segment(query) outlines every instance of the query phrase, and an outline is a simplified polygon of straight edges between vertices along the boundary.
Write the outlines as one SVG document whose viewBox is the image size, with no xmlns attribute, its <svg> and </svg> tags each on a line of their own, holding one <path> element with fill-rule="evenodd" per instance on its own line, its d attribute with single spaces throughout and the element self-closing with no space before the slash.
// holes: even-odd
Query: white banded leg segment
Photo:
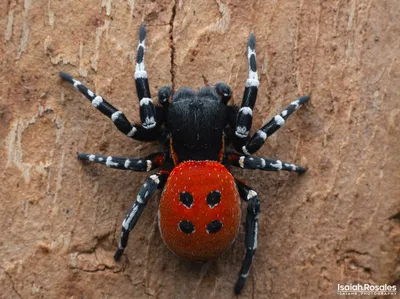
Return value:
<svg viewBox="0 0 400 299">
<path fill-rule="evenodd" d="M 145 57 L 145 48 L 146 30 L 144 25 L 141 25 L 139 32 L 139 41 L 137 49 L 136 65 L 134 74 L 136 89 L 140 105 L 140 117 L 142 124 L 143 128 L 148 130 L 156 127 L 157 122 L 156 117 L 156 113 L 154 105 L 151 99 L 148 77 L 147 73 L 145 70 L 144 55 Z"/>
<path fill-rule="evenodd" d="M 145 72 L 144 60 L 145 48 L 146 33 L 146 29 L 144 25 L 141 25 L 139 31 L 139 41 L 137 49 L 136 65 L 135 69 L 135 73 L 137 72 L 139 78 L 139 72 Z M 147 74 L 145 77 L 147 78 Z"/>
<path fill-rule="evenodd" d="M 257 246 L 258 242 L 257 240 L 258 236 L 258 221 L 260 213 L 260 202 L 256 192 L 242 182 L 235 180 L 240 196 L 244 200 L 248 202 L 247 212 L 246 219 L 246 237 L 245 241 L 246 251 L 245 255 L 239 275 L 238 279 L 235 286 L 235 293 L 239 294 L 244 285 L 245 281 L 248 276 Z"/>
<path fill-rule="evenodd" d="M 249 140 L 246 145 L 246 148 L 249 153 L 252 154 L 258 151 L 264 143 L 267 138 L 273 134 L 284 125 L 289 116 L 303 104 L 311 98 L 308 96 L 303 96 L 294 101 L 279 114 L 274 116 L 269 122 L 265 125 L 253 136 Z"/>
<path fill-rule="evenodd" d="M 110 119 L 112 114 L 118 111 L 118 109 L 117 109 L 110 104 L 104 99 L 100 96 L 97 95 L 86 87 L 86 86 L 68 74 L 60 71 L 60 75 L 63 79 L 71 84 L 87 98 L 91 102 L 93 106 L 105 115 L 109 117 Z"/>
<path fill-rule="evenodd" d="M 255 37 L 253 34 L 251 34 L 248 40 L 248 56 L 249 72 L 249 76 L 248 76 L 250 80 L 254 80 L 258 81 L 258 77 L 256 64 L 256 60 L 255 43 L 256 42 Z"/>
<path fill-rule="evenodd" d="M 239 167 L 243 169 L 249 169 L 267 171 L 281 171 L 279 170 L 291 171 L 299 173 L 302 173 L 306 171 L 306 168 L 290 163 L 272 159 L 256 157 L 252 156 L 241 156 L 237 154 L 233 153 L 228 153 L 228 159 L 233 166 Z"/>
<path fill-rule="evenodd" d="M 144 58 L 145 50 L 145 43 L 146 31 L 144 26 L 143 25 L 140 27 L 139 34 L 139 41 L 137 49 L 137 53 L 135 69 L 134 78 L 137 79 L 147 79 L 148 77 L 147 73 L 145 70 Z"/>
<path fill-rule="evenodd" d="M 151 98 L 145 98 L 147 97 L 140 99 L 140 114 L 142 122 L 142 126 L 146 129 L 151 129 L 155 127 L 156 126 L 155 113 L 155 106 L 154 108 L 153 102 Z"/>
<path fill-rule="evenodd" d="M 237 117 L 235 134 L 237 137 L 242 139 L 247 137 L 252 124 L 252 109 L 249 107 L 242 107 L 238 112 Z"/>
<path fill-rule="evenodd" d="M 237 126 L 235 131 L 235 135 L 239 138 L 243 139 L 247 137 L 249 133 L 249 129 L 245 126 Z"/>
<path fill-rule="evenodd" d="M 77 89 L 79 90 L 78 86 L 82 84 L 81 82 L 73 78 L 72 77 L 73 82 L 73 86 Z M 89 89 L 88 92 L 89 94 L 89 90 L 91 94 L 92 93 Z"/>
<path fill-rule="evenodd" d="M 120 239 L 117 250 L 114 255 L 115 261 L 119 260 L 123 253 L 125 248 L 126 248 L 129 236 L 129 232 L 134 228 L 138 220 L 142 214 L 145 208 L 150 197 L 152 196 L 156 189 L 165 184 L 168 174 L 160 172 L 146 179 L 146 180 L 139 190 L 136 200 L 129 212 L 127 214 L 122 224 L 122 230 L 120 235 Z"/>
<path fill-rule="evenodd" d="M 258 89 L 259 85 L 259 80 L 257 79 L 247 79 L 246 84 L 245 86 L 248 87 L 257 87 Z"/>
<path fill-rule="evenodd" d="M 60 76 L 65 80 L 71 84 L 91 102 L 93 106 L 103 114 L 110 118 L 119 131 L 130 137 L 134 137 L 134 133 L 139 129 L 131 125 L 131 124 L 124 114 L 109 103 L 103 98 L 87 88 L 85 85 L 75 79 L 70 75 L 64 72 L 60 72 Z"/>
<path fill-rule="evenodd" d="M 85 160 L 105 165 L 111 168 L 125 170 L 131 170 L 139 172 L 145 172 L 150 171 L 159 167 L 163 164 L 166 158 L 166 153 L 160 152 L 152 154 L 144 158 L 127 158 L 115 156 L 110 156 L 94 154 L 84 153 L 79 152 L 77 156 L 79 160 Z"/>
<path fill-rule="evenodd" d="M 93 107 L 98 108 L 103 102 L 103 100 L 101 96 L 96 96 L 91 102 L 93 106 Z M 93 95 L 93 92 L 90 93 Z"/>
<path fill-rule="evenodd" d="M 259 83 L 258 78 L 256 62 L 255 42 L 255 38 L 253 34 L 251 34 L 248 41 L 248 62 L 249 72 L 244 91 L 241 107 L 237 115 L 236 122 L 235 134 L 233 142 L 236 150 L 243 153 L 243 146 L 245 146 L 248 140 L 248 135 L 251 128 L 252 122 L 252 112 L 254 108 L 256 101 L 258 90 Z"/>
<path fill-rule="evenodd" d="M 141 78 L 147 78 L 148 76 L 146 71 L 135 71 L 134 76 L 134 78 L 135 80 Z"/>
</svg>

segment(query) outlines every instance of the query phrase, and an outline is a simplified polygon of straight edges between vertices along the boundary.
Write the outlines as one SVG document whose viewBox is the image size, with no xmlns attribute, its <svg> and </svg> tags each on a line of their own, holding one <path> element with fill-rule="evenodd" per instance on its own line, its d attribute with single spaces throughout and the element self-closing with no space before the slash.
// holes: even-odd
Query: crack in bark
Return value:
<svg viewBox="0 0 400 299">
<path fill-rule="evenodd" d="M 17 294 L 18 297 L 22 299 L 22 297 L 17 290 L 16 291 L 14 280 L 13 282 L 12 276 L 3 268 L 5 267 L 0 266 L 0 269 L 2 269 L 11 282 L 12 283 L 12 287 L 13 291 Z"/>
<path fill-rule="evenodd" d="M 170 73 L 171 75 L 172 95 L 175 91 L 175 48 L 173 32 L 174 28 L 174 21 L 176 14 L 177 2 L 178 1 L 174 0 L 171 17 L 169 25 L 170 25 L 169 35 L 170 39 L 171 56 L 170 58 L 171 66 Z"/>
<path fill-rule="evenodd" d="M 98 258 L 95 249 L 93 252 L 89 252 L 79 251 L 74 254 L 76 254 L 75 259 L 76 259 L 75 264 L 71 264 L 69 265 L 71 269 L 75 269 L 79 270 L 83 272 L 93 273 L 98 272 L 106 272 L 104 271 L 115 273 L 124 272 L 124 267 L 119 268 L 115 265 L 110 266 L 105 263 L 101 262 Z M 88 268 L 86 268 L 80 264 L 79 265 L 78 256 L 82 254 L 91 255 L 95 254 L 94 255 L 97 263 L 96 265 L 92 265 L 93 267 L 92 269 Z M 84 265 L 85 261 L 83 261 Z"/>
<path fill-rule="evenodd" d="M 78 267 L 72 268 L 83 272 L 91 273 L 100 272 L 106 272 L 106 271 L 114 274 L 118 273 L 123 272 L 123 269 L 116 269 L 118 268 L 108 266 L 104 264 L 100 264 L 97 266 L 103 267 L 104 265 L 104 268 L 97 268 L 92 270 L 90 269 L 85 269 Z"/>
<path fill-rule="evenodd" d="M 70 265 L 71 268 L 90 273 L 99 272 L 109 271 L 113 273 L 118 273 L 124 271 L 124 267 L 119 268 L 115 265 L 110 266 L 100 261 L 97 255 L 97 250 L 101 244 L 105 242 L 112 235 L 112 244 L 116 243 L 115 242 L 115 237 L 116 225 L 115 223 L 113 231 L 109 231 L 102 235 L 95 237 L 97 243 L 92 247 L 86 250 L 81 250 L 74 253 L 76 255 L 75 258 L 76 259 L 81 255 L 94 255 L 98 265 L 93 265 L 94 269 L 86 269 L 77 263 L 74 265 Z"/>
</svg>

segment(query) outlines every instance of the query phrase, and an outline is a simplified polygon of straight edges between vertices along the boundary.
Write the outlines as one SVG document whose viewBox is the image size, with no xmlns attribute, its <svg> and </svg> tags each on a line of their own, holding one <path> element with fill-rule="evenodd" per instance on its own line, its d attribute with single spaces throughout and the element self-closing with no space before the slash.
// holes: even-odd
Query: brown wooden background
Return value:
<svg viewBox="0 0 400 299">
<path fill-rule="evenodd" d="M 0 176 L 0 298 L 231 298 L 243 253 L 244 227 L 233 247 L 216 261 L 203 265 L 193 265 L 177 259 L 164 245 L 157 228 L 157 210 L 159 193 L 151 200 L 130 239 L 129 246 L 121 263 L 115 264 L 112 259 L 123 218 L 135 198 L 139 187 L 147 175 L 109 169 L 101 165 L 83 165 L 75 159 L 77 151 L 139 157 L 158 150 L 157 144 L 143 144 L 125 137 L 116 130 L 111 121 L 93 109 L 84 97 L 58 77 L 58 71 L 68 71 L 119 108 L 132 120 L 138 120 L 138 103 L 133 86 L 133 69 L 139 24 L 143 22 L 148 30 L 146 61 L 153 96 L 161 85 L 200 87 L 220 81 L 226 81 L 234 90 L 234 102 L 239 104 L 247 75 L 246 44 L 249 33 L 254 32 L 257 38 L 257 59 L 261 84 L 252 129 L 257 129 L 299 95 L 312 94 L 311 102 L 296 112 L 279 132 L 269 139 L 258 155 L 290 161 L 309 167 L 309 172 L 300 177 L 295 174 L 234 170 L 235 177 L 243 178 L 259 192 L 262 205 L 259 235 L 259 245 L 254 264 L 241 298 L 333 298 L 337 282 L 393 283 L 400 278 L 399 250 L 400 246 L 400 158 L 400 104 L 399 100 L 400 64 L 400 6 L 397 1 L 335 0 L 264 1 L 214 0 L 138 1 L 87 0 L 83 1 L 8 0 L 0 2 Z"/>
</svg>

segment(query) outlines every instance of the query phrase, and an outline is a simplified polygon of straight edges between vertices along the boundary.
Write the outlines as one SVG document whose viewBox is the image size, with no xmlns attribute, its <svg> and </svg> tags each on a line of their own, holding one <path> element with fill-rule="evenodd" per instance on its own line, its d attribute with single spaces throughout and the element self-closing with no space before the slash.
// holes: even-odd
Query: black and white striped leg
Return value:
<svg viewBox="0 0 400 299">
<path fill-rule="evenodd" d="M 277 160 L 270 159 L 251 156 L 241 156 L 235 153 L 227 153 L 227 159 L 231 165 L 245 169 L 261 170 L 266 171 L 281 171 L 279 170 L 291 171 L 299 173 L 304 173 L 307 169 L 297 165 L 290 163 Z"/>
<path fill-rule="evenodd" d="M 258 222 L 259 217 L 260 213 L 260 202 L 258 198 L 257 193 L 249 187 L 237 180 L 235 180 L 240 196 L 244 200 L 248 202 L 247 212 L 246 219 L 246 233 L 245 242 L 246 250 L 245 255 L 239 275 L 239 277 L 236 283 L 234 290 L 236 294 L 239 294 L 243 287 L 246 279 L 248 276 L 257 246 Z"/>
<path fill-rule="evenodd" d="M 303 104 L 307 102 L 310 98 L 310 96 L 303 96 L 292 102 L 289 106 L 280 113 L 275 116 L 265 125 L 253 135 L 247 143 L 242 149 L 242 152 L 246 154 L 251 154 L 257 152 L 261 147 L 264 144 L 265 140 L 283 126 L 288 117 Z"/>
<path fill-rule="evenodd" d="M 140 189 L 135 202 L 130 210 L 126 216 L 122 224 L 122 230 L 120 235 L 120 239 L 117 250 L 114 255 L 114 260 L 118 261 L 122 255 L 127 245 L 128 240 L 130 231 L 134 228 L 138 220 L 142 214 L 146 206 L 149 199 L 157 188 L 161 188 L 165 183 L 168 175 L 165 171 L 161 171 L 156 174 L 152 175 L 148 178 L 146 180 Z"/>
<path fill-rule="evenodd" d="M 124 114 L 105 100 L 105 99 L 98 95 L 97 95 L 80 82 L 67 73 L 60 72 L 60 77 L 71 84 L 91 102 L 93 106 L 103 114 L 110 118 L 113 122 L 117 129 L 129 137 L 137 140 L 146 141 L 155 140 L 159 137 L 158 131 L 154 129 L 153 131 L 146 130 L 140 125 L 131 124 Z"/>
<path fill-rule="evenodd" d="M 242 148 L 246 143 L 248 139 L 248 135 L 252 125 L 252 114 L 256 101 L 259 83 L 256 64 L 255 39 L 253 34 L 249 36 L 248 45 L 248 57 L 249 73 L 245 88 L 243 97 L 241 107 L 238 112 L 236 122 L 235 134 L 234 139 L 234 145 L 237 151 L 242 151 Z"/>
<path fill-rule="evenodd" d="M 160 152 L 149 155 L 144 158 L 126 158 L 114 156 L 108 156 L 95 154 L 83 153 L 79 152 L 77 156 L 79 160 L 84 160 L 103 164 L 111 168 L 119 169 L 124 170 L 131 170 L 141 172 L 150 171 L 159 167 L 165 162 L 166 157 L 166 153 Z"/>
<path fill-rule="evenodd" d="M 157 124 L 155 107 L 151 98 L 149 85 L 147 72 L 145 70 L 144 58 L 145 52 L 145 48 L 146 30 L 144 25 L 141 25 L 139 32 L 139 43 L 137 49 L 136 66 L 134 75 L 136 87 L 137 94 L 139 99 L 140 111 L 140 115 L 142 126 L 146 129 L 150 129 L 155 128 Z"/>
<path fill-rule="evenodd" d="M 232 96 L 232 91 L 230 87 L 227 84 L 223 83 L 217 83 L 215 87 L 215 89 L 217 93 L 221 100 L 221 102 L 225 104 L 226 105 L 230 100 Z"/>
</svg>

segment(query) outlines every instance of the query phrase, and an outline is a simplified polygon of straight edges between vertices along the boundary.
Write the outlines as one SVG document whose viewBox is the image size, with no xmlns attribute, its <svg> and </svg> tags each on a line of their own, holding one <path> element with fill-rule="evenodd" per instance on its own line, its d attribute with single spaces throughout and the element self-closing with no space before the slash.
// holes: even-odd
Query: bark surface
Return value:
<svg viewBox="0 0 400 299">
<path fill-rule="evenodd" d="M 95 1 L 10 0 L 0 2 L 1 63 L 0 73 L 0 298 L 234 298 L 233 289 L 244 253 L 244 225 L 233 246 L 217 260 L 204 264 L 187 263 L 174 256 L 163 243 L 157 227 L 157 211 L 160 192 L 152 198 L 133 233 L 121 262 L 115 263 L 112 257 L 117 245 L 121 224 L 147 174 L 114 170 L 101 165 L 82 164 L 76 158 L 76 151 L 133 157 L 142 157 L 159 150 L 157 143 L 140 143 L 124 136 L 77 91 L 58 77 L 60 71 L 68 72 L 124 112 L 130 120 L 139 120 L 138 102 L 134 88 L 133 75 L 139 24 L 147 25 L 146 67 L 149 74 L 152 96 L 163 85 L 199 87 L 224 81 L 234 90 L 234 103 L 240 105 L 247 74 L 247 38 L 252 31 L 257 39 L 257 58 L 260 81 L 259 95 L 254 112 L 253 132 L 300 95 L 311 94 L 312 100 L 289 118 L 284 127 L 272 136 L 257 154 L 261 157 L 278 158 L 308 167 L 309 171 L 303 175 L 233 169 L 235 177 L 243 179 L 258 192 L 261 202 L 258 250 L 241 298 L 334 298 L 337 283 L 361 283 L 392 284 L 400 282 L 400 157 L 400 91 L 400 7 L 397 0 L 374 1 L 358 0 L 241 1 L 237 0 L 165 1 L 161 0 Z"/>
</svg>

